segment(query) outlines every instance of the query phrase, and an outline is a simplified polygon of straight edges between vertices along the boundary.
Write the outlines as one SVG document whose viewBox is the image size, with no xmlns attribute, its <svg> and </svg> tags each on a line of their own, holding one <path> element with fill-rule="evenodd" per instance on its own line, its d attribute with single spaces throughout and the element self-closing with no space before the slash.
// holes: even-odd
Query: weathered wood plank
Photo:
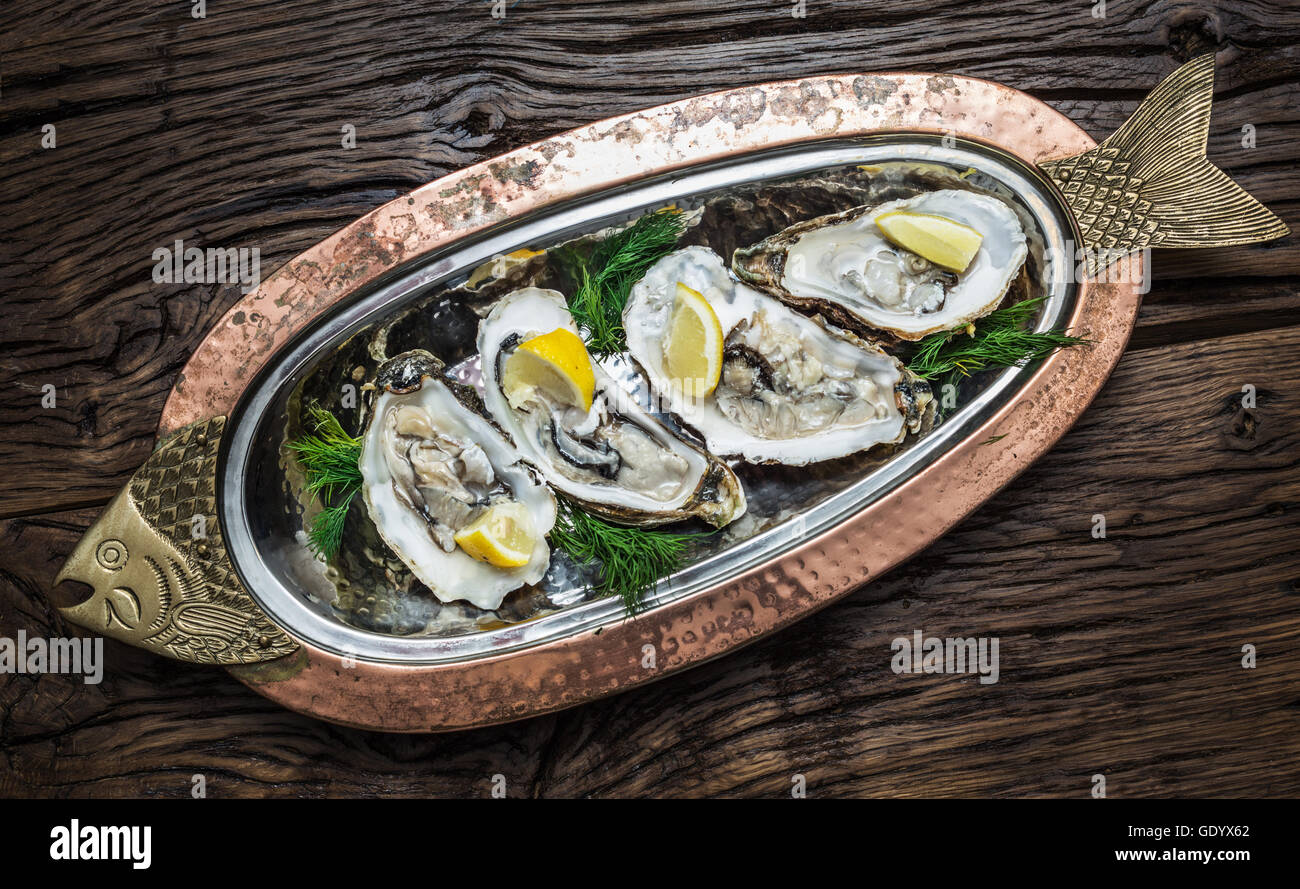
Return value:
<svg viewBox="0 0 1300 889">
<path fill-rule="evenodd" d="M 784 633 L 689 673 L 593 705 L 515 725 L 445 736 L 393 737 L 336 728 L 279 710 L 219 671 L 179 665 L 109 642 L 106 682 L 91 688 L 59 676 L 11 677 L 0 683 L 0 795 L 188 795 L 191 774 L 205 774 L 211 796 L 374 794 L 484 796 L 494 773 L 506 775 L 511 795 L 786 795 L 793 774 L 805 774 L 811 795 L 1087 795 L 1094 774 L 1106 774 L 1109 796 L 1293 796 L 1300 792 L 1300 730 L 1294 670 L 1300 651 L 1300 550 L 1300 364 L 1276 359 L 1300 349 L 1300 326 L 1131 351 L 1092 407 L 1059 445 L 986 506 L 915 560 Z M 0 522 L 0 635 L 70 633 L 49 607 L 48 584 L 94 510 Z M 979 685 L 973 677 L 894 675 L 889 642 L 918 629 L 936 636 L 992 636 L 1000 639 L 1001 675 L 996 685 Z M 1246 671 L 1240 662 L 1243 644 L 1258 646 L 1258 667 Z M 1240 402 L 1246 384 L 1255 386 L 1257 405 L 1247 410 Z M 1106 539 L 1091 536 L 1095 514 L 1106 516 Z"/>
<path fill-rule="evenodd" d="M 1275 278 L 1261 277 L 1242 279 L 1229 285 L 1218 279 L 1192 280 L 1181 282 L 1177 290 L 1156 285 L 1144 298 L 1137 325 L 1130 341 L 1129 350 L 1140 350 L 1164 344 L 1178 343 L 1300 324 L 1300 278 Z M 1154 261 L 1159 264 L 1162 256 L 1158 253 Z"/>
</svg>

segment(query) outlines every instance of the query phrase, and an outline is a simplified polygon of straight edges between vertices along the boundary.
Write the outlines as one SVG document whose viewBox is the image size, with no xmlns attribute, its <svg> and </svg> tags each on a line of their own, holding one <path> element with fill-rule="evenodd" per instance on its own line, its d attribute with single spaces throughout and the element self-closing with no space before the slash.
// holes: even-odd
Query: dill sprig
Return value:
<svg viewBox="0 0 1300 889">
<path fill-rule="evenodd" d="M 289 443 L 288 448 L 295 452 L 303 466 L 308 492 L 320 499 L 323 509 L 312 521 L 308 531 L 308 537 L 313 550 L 328 559 L 336 555 L 340 547 L 348 510 L 362 483 L 359 461 L 362 441 L 346 433 L 334 414 L 313 403 L 306 409 L 314 432 Z"/>
<path fill-rule="evenodd" d="M 686 225 L 680 211 L 674 207 L 644 215 L 631 225 L 606 237 L 585 257 L 572 250 L 559 251 L 558 256 L 578 285 L 569 302 L 570 311 L 580 327 L 586 330 L 588 348 L 602 357 L 623 350 L 627 345 L 621 317 L 632 286 L 648 268 L 674 248 Z"/>
<path fill-rule="evenodd" d="M 1037 313 L 1044 298 L 1035 297 L 993 312 L 974 323 L 973 330 L 962 328 L 932 334 L 921 340 L 908 366 L 918 376 L 928 379 L 950 374 L 957 380 L 989 368 L 1019 366 L 1047 356 L 1060 348 L 1075 346 L 1087 341 L 1059 330 L 1037 333 L 1027 327 Z"/>
<path fill-rule="evenodd" d="M 354 489 L 347 494 L 343 500 L 325 508 L 313 520 L 307 533 L 312 550 L 331 560 L 337 553 L 341 545 L 346 521 L 349 508 L 358 491 Z"/>
<path fill-rule="evenodd" d="M 585 565 L 600 563 L 600 580 L 594 587 L 599 596 L 619 595 L 629 616 L 634 615 L 643 609 L 645 596 L 661 578 L 669 575 L 681 567 L 690 548 L 700 534 L 646 530 L 615 525 L 591 514 L 563 498 L 559 498 L 556 524 L 550 533 L 551 542 L 562 549 L 576 562 Z"/>
</svg>

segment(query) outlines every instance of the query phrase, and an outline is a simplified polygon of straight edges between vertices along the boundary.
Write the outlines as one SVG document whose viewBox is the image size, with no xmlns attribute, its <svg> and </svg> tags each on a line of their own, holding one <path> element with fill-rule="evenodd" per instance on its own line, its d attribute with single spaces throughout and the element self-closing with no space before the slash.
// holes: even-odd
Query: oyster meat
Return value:
<svg viewBox="0 0 1300 889">
<path fill-rule="evenodd" d="M 745 511 L 745 498 L 739 480 L 723 462 L 672 432 L 622 391 L 596 362 L 592 362 L 594 390 L 590 409 L 559 402 L 541 388 L 513 404 L 502 387 L 506 362 L 522 342 L 562 329 L 578 334 L 562 293 L 527 287 L 503 298 L 480 324 L 478 342 L 485 403 L 492 417 L 509 433 L 521 453 L 554 488 L 582 503 L 586 508 L 624 524 L 648 526 L 695 517 L 722 528 Z"/>
<path fill-rule="evenodd" d="M 733 280 L 719 255 L 704 247 L 689 247 L 665 256 L 633 287 L 623 316 L 629 351 L 674 415 L 703 438 L 710 453 L 761 463 L 774 462 L 798 466 L 840 457 L 880 445 L 896 444 L 932 415 L 929 385 L 906 370 L 898 360 L 874 344 L 795 311 L 769 296 Z M 665 351 L 678 283 L 700 293 L 717 315 L 724 338 L 722 373 L 715 390 L 701 397 L 684 390 L 665 370 Z"/>
<path fill-rule="evenodd" d="M 929 334 L 962 326 L 996 309 L 1028 256 L 1026 234 L 1013 208 L 997 198 L 967 190 L 942 189 L 874 206 L 866 206 L 798 223 L 750 247 L 736 249 L 731 266 L 742 281 L 764 289 L 792 305 L 819 310 L 845 324 L 869 328 L 901 340 L 916 341 Z M 966 225 L 983 235 L 981 244 L 969 266 L 959 273 L 940 267 L 886 239 L 875 222 L 882 214 L 902 210 L 938 216 Z"/>
<path fill-rule="evenodd" d="M 363 438 L 360 462 L 364 500 L 378 532 L 388 546 L 443 603 L 462 599 L 482 609 L 495 610 L 511 590 L 541 581 L 551 559 L 546 536 L 555 523 L 556 505 L 552 492 L 535 477 L 503 434 L 477 410 L 476 394 L 469 388 L 443 382 L 441 362 L 428 352 L 412 351 L 394 357 L 380 365 L 373 385 L 375 393 Z M 507 508 L 522 515 L 535 545 L 526 565 L 502 568 L 474 558 L 457 546 L 454 536 L 490 509 L 510 504 Z"/>
</svg>

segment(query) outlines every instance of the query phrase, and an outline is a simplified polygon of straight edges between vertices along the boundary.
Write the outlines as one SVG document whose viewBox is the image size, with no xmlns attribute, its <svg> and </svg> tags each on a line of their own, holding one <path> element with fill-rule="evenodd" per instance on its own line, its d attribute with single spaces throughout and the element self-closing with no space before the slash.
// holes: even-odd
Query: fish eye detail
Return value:
<svg viewBox="0 0 1300 889">
<path fill-rule="evenodd" d="M 111 538 L 101 542 L 96 550 L 95 558 L 99 565 L 109 571 L 116 571 L 124 567 L 128 559 L 128 551 L 126 545 L 119 539 Z"/>
</svg>

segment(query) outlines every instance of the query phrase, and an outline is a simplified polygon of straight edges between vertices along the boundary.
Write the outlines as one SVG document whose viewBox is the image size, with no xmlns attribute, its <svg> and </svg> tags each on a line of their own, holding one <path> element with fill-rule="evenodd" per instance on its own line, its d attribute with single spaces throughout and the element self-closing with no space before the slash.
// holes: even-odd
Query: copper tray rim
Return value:
<svg viewBox="0 0 1300 889">
<path fill-rule="evenodd" d="M 304 643 L 296 655 L 266 664 L 228 668 L 240 681 L 291 709 L 346 726 L 401 732 L 450 731 L 496 724 L 551 712 L 646 683 L 723 655 L 808 616 L 910 558 L 987 500 L 1051 447 L 1077 419 L 1104 383 L 1127 343 L 1141 298 L 1137 285 L 1083 281 L 1078 288 L 1070 326 L 1087 331 L 1093 345 L 1052 356 L 982 426 L 890 492 L 838 525 L 729 579 L 621 624 L 466 662 L 403 664 L 354 660 Z M 885 133 L 947 133 L 987 144 L 1030 165 L 1093 148 L 1096 143 L 1066 116 L 1020 91 L 982 79 L 943 74 L 885 72 L 796 79 L 711 93 L 590 124 L 446 175 L 376 209 L 292 259 L 228 311 L 204 339 L 183 372 L 163 411 L 160 436 L 197 419 L 231 410 L 254 374 L 232 384 L 211 365 L 214 355 L 230 367 L 232 346 L 240 369 L 260 369 L 302 326 L 384 273 L 525 212 L 707 160 L 773 146 Z M 601 147 L 640 124 L 659 140 L 691 146 L 701 125 L 655 126 L 665 115 L 710 123 L 709 111 L 762 93 L 765 108 L 792 93 L 832 100 L 820 107 L 839 114 L 833 126 L 820 126 L 805 114 L 749 122 L 716 147 L 665 153 L 659 163 L 633 171 L 601 165 Z M 394 236 L 386 224 L 425 196 L 446 203 L 472 181 L 482 186 L 477 193 L 519 206 L 499 219 L 474 220 L 458 230 L 446 224 L 418 232 L 410 249 L 391 249 L 378 264 L 354 242 Z M 571 153 L 586 147 L 597 162 L 570 182 L 543 181 L 516 190 L 512 171 L 567 142 Z M 299 288 L 312 288 L 314 273 L 351 258 L 365 260 L 365 273 L 334 289 L 306 290 L 306 306 L 286 298 Z M 845 100 L 862 79 L 894 87 L 864 109 L 894 123 L 866 126 Z M 263 316 L 255 329 L 236 330 L 239 314 Z M 646 644 L 658 654 L 653 670 L 641 667 Z M 916 493 L 928 488 L 940 496 L 918 507 Z M 963 464 L 974 459 L 984 470 L 965 475 Z M 856 540 L 867 529 L 876 533 L 865 545 Z"/>
</svg>

